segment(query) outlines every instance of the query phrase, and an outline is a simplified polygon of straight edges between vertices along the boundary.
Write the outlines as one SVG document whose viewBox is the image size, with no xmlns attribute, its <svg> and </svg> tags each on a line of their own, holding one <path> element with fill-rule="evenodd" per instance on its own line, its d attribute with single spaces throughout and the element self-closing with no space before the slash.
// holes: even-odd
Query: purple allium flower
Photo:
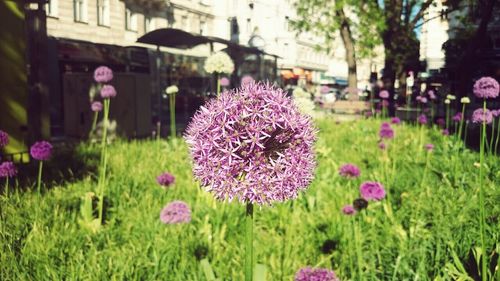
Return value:
<svg viewBox="0 0 500 281">
<path fill-rule="evenodd" d="M 354 215 L 356 213 L 356 209 L 351 205 L 346 205 L 342 208 L 342 212 L 346 215 Z"/>
<path fill-rule="evenodd" d="M 340 167 L 339 172 L 340 175 L 347 178 L 356 178 L 360 176 L 360 170 L 356 165 L 348 163 L 349 164 L 344 164 L 344 165 Z"/>
<path fill-rule="evenodd" d="M 434 147 L 434 145 L 429 143 L 430 144 L 427 144 L 424 146 L 426 150 L 430 152 L 433 151 Z"/>
<path fill-rule="evenodd" d="M 367 208 L 368 206 L 368 201 L 362 198 L 358 198 L 353 201 L 353 207 L 356 211 L 360 211 Z"/>
<path fill-rule="evenodd" d="M 320 91 L 323 95 L 324 94 L 329 93 L 330 89 L 330 87 L 325 85 L 323 86 L 321 86 Z"/>
<path fill-rule="evenodd" d="M 160 214 L 160 219 L 164 224 L 169 224 L 187 223 L 191 221 L 191 211 L 189 207 L 185 202 L 181 201 L 173 201 L 165 206 L 162 210 Z"/>
<path fill-rule="evenodd" d="M 389 101 L 388 101 L 384 99 L 383 101 L 382 99 L 381 106 L 384 107 L 388 107 L 389 105 Z"/>
<path fill-rule="evenodd" d="M 460 122 L 462 119 L 462 114 L 461 112 L 457 112 L 452 118 L 453 121 L 456 122 Z"/>
<path fill-rule="evenodd" d="M 0 164 L 0 178 L 14 177 L 17 173 L 17 170 L 13 162 L 7 161 Z"/>
<path fill-rule="evenodd" d="M 421 103 L 426 104 L 428 102 L 427 98 L 422 96 L 420 100 Z"/>
<path fill-rule="evenodd" d="M 158 176 L 157 177 L 157 183 L 162 186 L 165 187 L 167 187 L 175 183 L 175 177 L 171 174 L 167 172 L 166 172 Z"/>
<path fill-rule="evenodd" d="M 435 100 L 437 98 L 433 90 L 429 90 L 428 93 L 429 97 L 431 100 Z"/>
<path fill-rule="evenodd" d="M 473 91 L 475 96 L 479 98 L 496 98 L 499 94 L 500 88 L 499 84 L 494 78 L 490 77 L 483 77 L 478 80 L 475 83 L 473 87 Z"/>
<path fill-rule="evenodd" d="M 365 113 L 365 117 L 368 118 L 373 116 L 373 115 L 372 111 L 366 111 Z"/>
<path fill-rule="evenodd" d="M 487 124 L 491 123 L 493 119 L 493 115 L 491 111 L 487 109 L 484 112 L 482 108 L 479 108 L 475 110 L 472 115 L 472 122 L 475 123 L 481 123 L 485 122 Z"/>
<path fill-rule="evenodd" d="M 101 66 L 97 68 L 96 68 L 94 72 L 94 80 L 99 83 L 106 83 L 112 80 L 113 78 L 113 71 L 109 68 L 105 66 Z"/>
<path fill-rule="evenodd" d="M 400 118 L 396 117 L 392 117 L 394 118 L 391 118 L 391 123 L 394 124 L 400 124 L 401 122 Z"/>
<path fill-rule="evenodd" d="M 385 99 L 389 98 L 389 92 L 387 90 L 383 90 L 379 92 L 379 97 L 383 99 Z"/>
<path fill-rule="evenodd" d="M 499 117 L 500 115 L 500 109 L 495 109 L 497 110 L 491 110 L 493 118 L 494 117 Z"/>
<path fill-rule="evenodd" d="M 230 85 L 230 80 L 226 77 L 222 77 L 220 80 L 220 85 L 224 87 L 226 87 Z"/>
<path fill-rule="evenodd" d="M 419 95 L 417 96 L 416 96 L 415 100 L 416 98 L 416 101 L 420 102 L 422 98 L 423 97 Z"/>
<path fill-rule="evenodd" d="M 5 147 L 9 142 L 9 135 L 5 132 L 1 130 L 0 131 L 0 148 Z"/>
<path fill-rule="evenodd" d="M 385 139 L 390 139 L 394 138 L 394 131 L 390 126 L 387 122 L 385 127 L 383 124 L 380 129 L 379 134 L 380 138 Z"/>
<path fill-rule="evenodd" d="M 442 131 L 442 135 L 445 136 L 449 136 L 450 133 L 448 129 L 443 129 Z"/>
<path fill-rule="evenodd" d="M 380 109 L 376 109 L 375 112 L 377 114 L 381 114 L 382 111 Z"/>
<path fill-rule="evenodd" d="M 428 121 L 426 116 L 427 115 L 423 114 L 419 116 L 417 120 L 419 124 L 427 124 Z"/>
<path fill-rule="evenodd" d="M 437 125 L 440 126 L 445 126 L 446 122 L 444 118 L 438 118 L 436 121 Z"/>
<path fill-rule="evenodd" d="M 387 148 L 386 144 L 383 142 L 379 142 L 378 145 L 379 149 L 384 150 Z"/>
<path fill-rule="evenodd" d="M 98 112 L 102 111 L 103 107 L 102 103 L 98 101 L 93 101 L 95 102 L 92 102 L 91 106 L 91 110 L 94 112 Z"/>
<path fill-rule="evenodd" d="M 286 97 L 285 92 L 268 84 L 252 83 L 237 89 L 224 92 L 218 97 L 209 101 L 197 111 L 187 129 L 185 137 L 194 163 L 193 171 L 196 178 L 219 200 L 238 198 L 240 202 L 248 202 L 260 204 L 270 204 L 274 201 L 280 202 L 297 197 L 298 192 L 306 189 L 312 179 L 315 165 L 313 144 L 316 138 L 316 132 L 309 117 L 300 113 L 290 98 Z"/>
<path fill-rule="evenodd" d="M 52 153 L 52 146 L 49 142 L 45 141 L 40 141 L 33 144 L 30 149 L 30 153 L 32 157 L 33 158 L 40 161 L 45 161 L 49 159 L 51 157 Z"/>
<path fill-rule="evenodd" d="M 110 98 L 115 97 L 117 93 L 116 92 L 115 88 L 111 85 L 105 85 L 101 88 L 101 92 L 100 93 L 102 98 L 107 99 L 105 98 Z"/>
<path fill-rule="evenodd" d="M 362 198 L 368 201 L 372 200 L 376 201 L 380 201 L 381 200 L 385 197 L 386 193 L 384 188 L 382 184 L 378 182 L 372 182 L 368 181 L 361 184 L 360 189 L 360 193 Z"/>
<path fill-rule="evenodd" d="M 327 269 L 319 268 L 306 267 L 301 269 L 296 273 L 294 281 L 341 281 L 337 277 L 333 271 Z"/>
<path fill-rule="evenodd" d="M 241 86 L 245 86 L 249 84 L 254 83 L 255 81 L 253 77 L 249 75 L 244 75 L 241 79 Z"/>
</svg>

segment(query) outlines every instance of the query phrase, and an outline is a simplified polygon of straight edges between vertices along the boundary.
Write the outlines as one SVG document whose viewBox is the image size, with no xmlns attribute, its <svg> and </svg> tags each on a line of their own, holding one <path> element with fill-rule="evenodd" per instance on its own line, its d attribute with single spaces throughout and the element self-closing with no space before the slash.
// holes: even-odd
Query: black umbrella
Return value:
<svg viewBox="0 0 500 281">
<path fill-rule="evenodd" d="M 164 28 L 158 29 L 145 34 L 136 41 L 142 43 L 168 47 L 182 49 L 189 49 L 201 44 L 212 42 L 208 38 L 195 34 L 190 33 L 182 30 L 170 28 Z"/>
</svg>

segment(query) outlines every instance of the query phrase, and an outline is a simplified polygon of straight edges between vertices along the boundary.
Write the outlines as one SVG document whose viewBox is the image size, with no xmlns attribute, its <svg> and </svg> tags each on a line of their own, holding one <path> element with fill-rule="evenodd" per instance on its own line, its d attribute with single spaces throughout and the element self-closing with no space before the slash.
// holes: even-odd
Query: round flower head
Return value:
<svg viewBox="0 0 500 281">
<path fill-rule="evenodd" d="M 420 102 L 424 104 L 426 104 L 428 101 L 426 97 L 421 97 Z"/>
<path fill-rule="evenodd" d="M 446 122 L 444 118 L 438 118 L 436 121 L 437 125 L 442 126 L 443 126 L 447 123 Z"/>
<path fill-rule="evenodd" d="M 455 114 L 452 118 L 453 121 L 456 122 L 460 122 L 462 119 L 462 114 L 463 113 L 459 112 Z"/>
<path fill-rule="evenodd" d="M 448 98 L 444 100 L 445 105 L 446 104 L 450 104 L 451 103 L 450 98 L 449 100 Z"/>
<path fill-rule="evenodd" d="M 294 281 L 341 281 L 337 277 L 333 271 L 326 269 L 320 268 L 316 268 L 306 267 L 301 269 L 296 273 Z"/>
<path fill-rule="evenodd" d="M 492 122 L 493 118 L 492 112 L 490 110 L 486 109 L 484 112 L 482 108 L 479 108 L 474 111 L 472 115 L 472 122 L 475 123 L 484 123 L 488 124 Z"/>
<path fill-rule="evenodd" d="M 364 182 L 360 187 L 360 193 L 362 198 L 368 201 L 372 200 L 376 201 L 380 201 L 381 200 L 385 197 L 386 193 L 384 188 L 382 184 L 377 182 L 371 182 L 367 181 L 369 182 Z"/>
<path fill-rule="evenodd" d="M 168 224 L 172 224 L 187 223 L 191 221 L 191 211 L 189 207 L 185 202 L 181 201 L 173 201 L 167 205 L 163 208 L 160 214 L 160 219 L 163 223 Z"/>
<path fill-rule="evenodd" d="M 167 172 L 166 172 L 158 176 L 157 177 L 157 183 L 162 186 L 165 187 L 167 187 L 175 183 L 175 177 L 171 174 Z"/>
<path fill-rule="evenodd" d="M 495 98 L 499 95 L 499 91 L 500 89 L 499 84 L 494 78 L 490 77 L 483 77 L 478 80 L 475 83 L 473 87 L 473 91 L 475 96 L 479 98 Z"/>
<path fill-rule="evenodd" d="M 9 142 L 9 135 L 5 132 L 1 130 L 0 131 L 0 148 L 3 147 L 5 147 Z"/>
<path fill-rule="evenodd" d="M 241 78 L 241 86 L 245 86 L 249 84 L 254 83 L 255 81 L 252 76 L 248 75 L 246 75 Z"/>
<path fill-rule="evenodd" d="M 462 97 L 460 101 L 461 103 L 465 104 L 469 104 L 470 102 L 470 98 L 468 97 Z"/>
<path fill-rule="evenodd" d="M 494 116 L 495 118 L 500 116 L 500 109 L 496 109 L 498 110 L 491 110 L 493 118 Z"/>
<path fill-rule="evenodd" d="M 220 80 L 220 85 L 224 87 L 226 87 L 230 85 L 230 80 L 226 77 L 222 77 Z"/>
<path fill-rule="evenodd" d="M 102 103 L 98 101 L 93 101 L 95 102 L 92 102 L 91 106 L 91 110 L 94 112 L 98 112 L 102 111 L 103 107 Z"/>
<path fill-rule="evenodd" d="M 389 92 L 385 90 L 381 90 L 383 91 L 380 91 L 379 96 L 380 98 L 385 99 L 389 98 Z"/>
<path fill-rule="evenodd" d="M 378 145 L 379 149 L 384 150 L 387 148 L 386 144 L 383 142 L 379 142 Z"/>
<path fill-rule="evenodd" d="M 448 129 L 443 129 L 442 132 L 443 137 L 444 136 L 448 136 L 450 134 Z"/>
<path fill-rule="evenodd" d="M 360 170 L 356 165 L 352 164 L 346 164 L 342 166 L 341 166 L 339 170 L 339 174 L 344 177 L 349 178 L 356 178 L 360 176 Z"/>
<path fill-rule="evenodd" d="M 394 130 L 389 126 L 382 126 L 379 132 L 379 134 L 380 138 L 385 139 L 390 139 L 394 138 Z"/>
<path fill-rule="evenodd" d="M 0 178 L 5 178 L 12 177 L 16 176 L 17 172 L 17 170 L 13 162 L 7 161 L 0 164 Z"/>
<path fill-rule="evenodd" d="M 99 83 L 106 83 L 112 80 L 113 78 L 113 73 L 111 69 L 105 66 L 101 66 L 97 68 L 96 68 L 94 72 L 94 80 Z"/>
<path fill-rule="evenodd" d="M 454 100 L 457 98 L 453 95 L 450 94 L 446 96 L 446 99 L 450 100 Z"/>
<path fill-rule="evenodd" d="M 427 144 L 424 146 L 426 150 L 430 152 L 433 151 L 434 147 L 434 145 L 429 143 L 430 144 Z"/>
<path fill-rule="evenodd" d="M 217 52 L 206 59 L 204 66 L 205 71 L 208 73 L 232 73 L 234 70 L 234 64 L 229 55 L 223 52 Z"/>
<path fill-rule="evenodd" d="M 433 100 L 435 100 L 437 98 L 433 90 L 429 90 L 428 94 L 430 99 Z"/>
<path fill-rule="evenodd" d="M 49 159 L 51 157 L 52 153 L 52 146 L 49 142 L 43 141 L 39 141 L 41 142 L 37 142 L 31 146 L 30 151 L 31 156 L 35 159 L 41 161 L 45 161 Z"/>
<path fill-rule="evenodd" d="M 401 122 L 400 118 L 396 117 L 392 117 L 394 118 L 391 118 L 391 123 L 394 124 L 400 124 Z"/>
<path fill-rule="evenodd" d="M 418 100 L 420 102 L 422 98 L 422 96 L 418 95 L 420 96 L 418 96 L 415 98 L 417 102 Z"/>
<path fill-rule="evenodd" d="M 423 114 L 419 116 L 417 120 L 419 124 L 427 124 L 428 121 L 426 116 L 427 115 Z"/>
<path fill-rule="evenodd" d="M 354 215 L 356 213 L 356 209 L 351 205 L 347 205 L 342 208 L 342 212 L 346 215 Z"/>
<path fill-rule="evenodd" d="M 179 92 L 179 90 L 177 86 L 176 85 L 172 85 L 168 87 L 167 87 L 165 91 L 167 95 L 168 94 L 175 94 Z"/>
<path fill-rule="evenodd" d="M 104 85 L 101 89 L 100 93 L 102 98 L 107 99 L 105 98 L 110 98 L 115 97 L 117 93 L 116 92 L 115 88 L 111 85 Z"/>
<path fill-rule="evenodd" d="M 363 198 L 358 198 L 353 201 L 353 207 L 356 211 L 360 211 L 367 208 L 368 206 L 368 201 Z"/>
<path fill-rule="evenodd" d="M 269 204 L 276 200 L 280 202 L 296 197 L 299 191 L 306 189 L 312 179 L 315 165 L 313 144 L 315 140 L 315 131 L 310 118 L 300 113 L 290 98 L 281 89 L 265 84 L 250 84 L 234 90 L 224 92 L 217 98 L 211 100 L 196 113 L 186 131 L 186 138 L 194 163 L 194 174 L 204 187 L 220 200 L 236 198 L 240 201 L 261 204 Z"/>
</svg>

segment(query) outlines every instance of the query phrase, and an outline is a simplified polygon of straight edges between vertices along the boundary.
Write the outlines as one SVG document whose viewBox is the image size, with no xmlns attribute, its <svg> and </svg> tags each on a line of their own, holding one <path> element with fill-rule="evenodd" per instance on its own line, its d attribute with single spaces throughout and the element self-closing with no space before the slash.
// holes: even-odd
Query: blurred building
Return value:
<svg viewBox="0 0 500 281">
<path fill-rule="evenodd" d="M 445 1 L 434 1 L 423 17 L 423 22 L 420 33 L 420 60 L 425 62 L 425 71 L 430 75 L 436 74 L 440 72 L 441 68 L 443 68 L 445 64 L 445 54 L 442 46 L 448 39 L 449 21 L 447 17 L 447 7 L 442 3 Z"/>
</svg>

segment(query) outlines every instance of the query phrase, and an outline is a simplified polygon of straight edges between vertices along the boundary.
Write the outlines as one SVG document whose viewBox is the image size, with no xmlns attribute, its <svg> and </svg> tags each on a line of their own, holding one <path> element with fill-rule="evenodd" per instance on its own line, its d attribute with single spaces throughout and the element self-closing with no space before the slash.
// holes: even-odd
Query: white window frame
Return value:
<svg viewBox="0 0 500 281">
<path fill-rule="evenodd" d="M 110 25 L 110 0 L 97 0 L 97 13 L 98 25 L 101 26 L 105 26 L 109 27 Z"/>
<path fill-rule="evenodd" d="M 45 8 L 47 16 L 53 17 L 57 17 L 58 15 L 58 0 L 49 0 L 49 3 L 45 4 Z"/>
<path fill-rule="evenodd" d="M 73 7 L 74 21 L 76 22 L 80 22 L 87 23 L 88 21 L 88 17 L 87 0 L 73 0 Z"/>
<path fill-rule="evenodd" d="M 125 13 L 125 27 L 127 31 L 132 31 L 137 32 L 138 28 L 137 21 L 137 13 L 132 12 L 130 9 L 126 8 Z"/>
</svg>

